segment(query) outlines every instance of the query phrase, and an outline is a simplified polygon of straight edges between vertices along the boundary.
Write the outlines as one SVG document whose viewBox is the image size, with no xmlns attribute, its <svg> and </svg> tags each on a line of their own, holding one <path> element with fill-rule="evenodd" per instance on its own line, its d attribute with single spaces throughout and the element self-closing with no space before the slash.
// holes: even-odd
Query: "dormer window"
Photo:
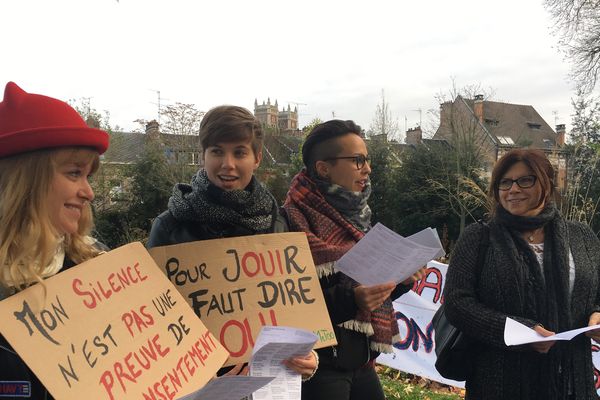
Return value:
<svg viewBox="0 0 600 400">
<path fill-rule="evenodd" d="M 497 136 L 499 142 L 503 145 L 513 145 L 515 144 L 511 137 L 505 136 Z"/>
<path fill-rule="evenodd" d="M 541 128 L 541 124 L 532 122 L 529 122 L 527 123 L 530 129 L 534 129 L 539 130 Z"/>
</svg>

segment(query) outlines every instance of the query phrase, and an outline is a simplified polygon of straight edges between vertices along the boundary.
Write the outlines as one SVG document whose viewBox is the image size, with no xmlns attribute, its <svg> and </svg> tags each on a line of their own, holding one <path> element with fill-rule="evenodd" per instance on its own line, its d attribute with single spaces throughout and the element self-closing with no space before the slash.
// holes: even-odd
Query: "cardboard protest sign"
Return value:
<svg viewBox="0 0 600 400">
<path fill-rule="evenodd" d="M 281 233 L 202 241 L 154 248 L 149 251 L 159 266 L 188 302 L 207 327 L 227 349 L 232 355 L 225 365 L 230 365 L 249 360 L 254 341 L 263 325 L 275 325 L 301 328 L 314 332 L 319 338 L 316 348 L 335 345 L 336 341 L 305 233 Z"/>
<path fill-rule="evenodd" d="M 45 280 L 46 293 L 41 284 L 37 284 L 0 302 L 0 331 L 56 399 L 171 399 L 180 397 L 203 386 L 222 365 L 228 356 L 227 352 L 194 314 L 186 302 L 159 270 L 153 260 L 140 243 L 133 243 L 95 258 Z"/>
</svg>

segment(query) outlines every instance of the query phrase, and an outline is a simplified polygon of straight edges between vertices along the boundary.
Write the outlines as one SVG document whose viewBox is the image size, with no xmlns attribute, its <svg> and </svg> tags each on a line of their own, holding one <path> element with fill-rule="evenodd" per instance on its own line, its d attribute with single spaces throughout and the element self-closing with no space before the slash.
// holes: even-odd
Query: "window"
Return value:
<svg viewBox="0 0 600 400">
<path fill-rule="evenodd" d="M 512 138 L 507 136 L 497 136 L 497 138 L 500 143 L 500 144 L 507 145 L 513 145 L 515 144 Z"/>
</svg>

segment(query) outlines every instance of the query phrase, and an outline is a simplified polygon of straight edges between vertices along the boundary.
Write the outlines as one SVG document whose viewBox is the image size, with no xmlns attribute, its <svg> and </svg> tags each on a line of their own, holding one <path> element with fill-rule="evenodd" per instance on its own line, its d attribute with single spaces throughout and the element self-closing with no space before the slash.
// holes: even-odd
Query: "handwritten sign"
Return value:
<svg viewBox="0 0 600 400">
<path fill-rule="evenodd" d="M 263 325 L 279 325 L 301 328 L 314 332 L 319 338 L 316 348 L 335 345 L 336 341 L 314 265 L 305 233 L 281 233 L 202 241 L 154 248 L 149 251 L 159 266 L 188 302 L 207 327 L 227 349 L 232 354 L 226 365 L 248 361 L 254 342 Z"/>
<path fill-rule="evenodd" d="M 45 292 L 41 284 L 37 284 L 0 302 L 0 331 L 56 399 L 171 399 L 183 396 L 203 386 L 222 365 L 228 355 L 226 351 L 195 315 L 181 296 L 159 270 L 151 257 L 140 243 L 133 243 L 95 258 L 45 280 Z"/>
</svg>

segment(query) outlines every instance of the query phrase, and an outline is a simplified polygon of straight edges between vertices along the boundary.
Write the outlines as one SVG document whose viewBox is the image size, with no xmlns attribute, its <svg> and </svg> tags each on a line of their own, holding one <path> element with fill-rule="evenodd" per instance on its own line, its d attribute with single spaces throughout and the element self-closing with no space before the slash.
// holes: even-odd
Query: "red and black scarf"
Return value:
<svg viewBox="0 0 600 400">
<path fill-rule="evenodd" d="M 334 264 L 340 258 L 357 242 L 363 237 L 364 233 L 349 222 L 333 207 L 326 200 L 315 183 L 303 170 L 294 177 L 284 205 L 292 231 L 303 231 L 307 233 L 308 240 L 319 278 L 337 273 L 341 275 L 341 283 L 349 288 L 356 287 L 358 283 L 335 269 Z M 359 310 L 353 320 L 346 321 L 339 326 L 363 333 L 369 337 L 371 348 L 377 352 L 392 353 L 392 343 L 398 340 L 399 336 L 398 326 L 394 316 L 392 301 L 388 298 L 381 307 L 371 312 Z"/>
</svg>

